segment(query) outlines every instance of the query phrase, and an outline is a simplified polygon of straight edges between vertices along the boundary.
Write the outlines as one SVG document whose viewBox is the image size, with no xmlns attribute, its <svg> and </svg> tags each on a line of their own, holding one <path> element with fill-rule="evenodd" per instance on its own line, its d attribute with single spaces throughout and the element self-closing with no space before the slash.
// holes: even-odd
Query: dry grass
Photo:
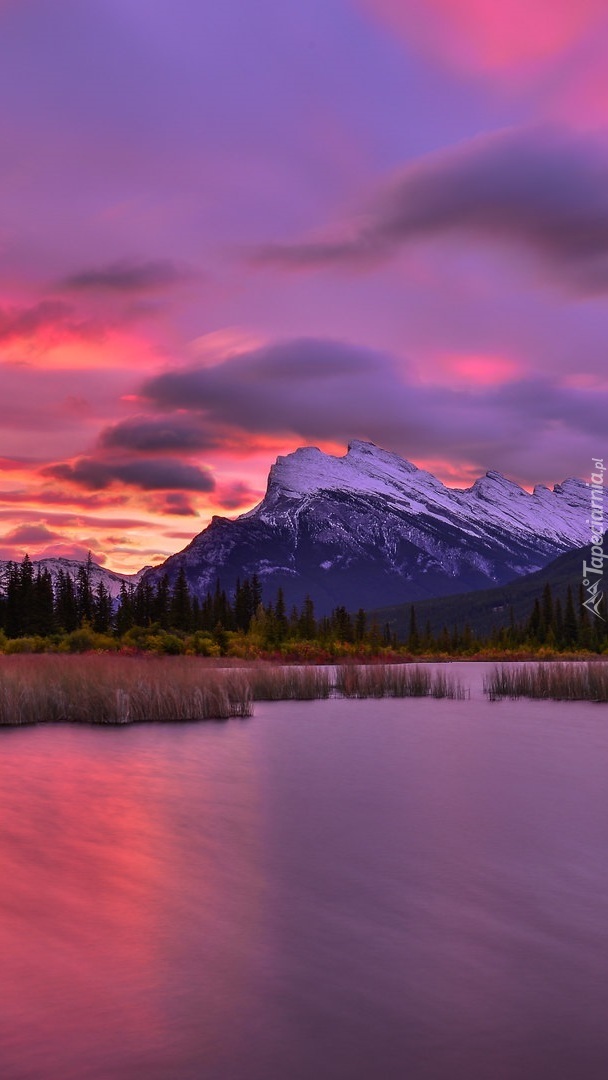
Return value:
<svg viewBox="0 0 608 1080">
<path fill-rule="evenodd" d="M 20 724 L 69 721 L 100 724 L 121 724 L 140 721 L 175 721 L 245 717 L 252 715 L 252 703 L 249 685 L 240 672 L 222 672 L 217 669 L 206 669 L 203 663 L 180 658 L 149 658 L 83 655 L 66 657 L 45 656 L 0 658 L 0 724 Z"/>
<path fill-rule="evenodd" d="M 496 668 L 484 679 L 484 690 L 492 702 L 505 698 L 516 699 L 522 697 L 538 699 L 603 702 L 608 702 L 608 662 L 599 660 L 583 663 L 547 663 L 517 667 L 512 666 Z"/>
<path fill-rule="evenodd" d="M 303 700 L 315 700 L 328 698 L 332 691 L 332 682 L 330 678 L 330 672 L 327 668 L 276 666 L 259 665 L 246 670 L 243 674 L 247 680 L 254 701 Z"/>
<path fill-rule="evenodd" d="M 123 724 L 144 721 L 186 721 L 251 716 L 254 701 L 307 700 L 325 699 L 334 694 L 353 698 L 426 696 L 460 698 L 466 696 L 461 684 L 443 671 L 432 672 L 421 666 L 362 666 L 347 664 L 336 669 L 261 665 L 222 667 L 194 657 L 123 656 L 107 654 L 41 655 L 0 656 L 0 725 L 17 725 L 44 722 L 76 722 L 100 724 Z"/>
<path fill-rule="evenodd" d="M 427 667 L 411 666 L 395 666 L 375 665 L 371 666 L 343 665 L 338 668 L 336 673 L 335 688 L 342 696 L 355 698 L 410 697 L 418 697 L 429 696 L 438 698 L 464 699 L 466 694 L 462 684 L 445 671 L 430 671 Z"/>
</svg>

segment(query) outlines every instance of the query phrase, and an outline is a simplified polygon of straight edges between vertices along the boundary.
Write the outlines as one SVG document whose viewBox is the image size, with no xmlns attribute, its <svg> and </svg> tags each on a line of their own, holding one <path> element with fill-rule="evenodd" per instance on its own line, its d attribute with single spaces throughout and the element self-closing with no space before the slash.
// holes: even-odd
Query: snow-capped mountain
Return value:
<svg viewBox="0 0 608 1080">
<path fill-rule="evenodd" d="M 101 580 L 112 598 L 116 600 L 119 596 L 122 583 L 135 585 L 149 568 L 147 566 L 134 575 L 126 575 L 112 571 L 93 563 L 91 567 L 91 585 L 94 592 L 97 588 Z M 79 569 L 85 564 L 80 561 L 57 557 L 31 561 L 36 572 L 38 567 L 49 572 L 55 585 L 61 570 L 76 581 Z M 3 581 L 8 563 L 0 559 L 0 582 Z"/>
<path fill-rule="evenodd" d="M 552 490 L 540 485 L 531 494 L 495 472 L 489 472 L 467 489 L 450 489 L 429 473 L 371 443 L 353 441 L 344 457 L 334 457 L 309 446 L 279 459 L 270 471 L 266 496 L 258 506 L 234 520 L 218 517 L 183 550 L 147 574 L 153 580 L 167 572 L 172 581 L 183 566 L 192 591 L 202 597 L 218 581 L 230 590 L 238 579 L 258 574 L 270 599 L 282 585 L 288 602 L 300 603 L 308 593 L 322 612 L 340 603 L 350 607 L 373 607 L 500 584 L 538 569 L 562 552 L 585 543 L 589 537 L 589 491 L 583 480 L 569 479 Z"/>
</svg>

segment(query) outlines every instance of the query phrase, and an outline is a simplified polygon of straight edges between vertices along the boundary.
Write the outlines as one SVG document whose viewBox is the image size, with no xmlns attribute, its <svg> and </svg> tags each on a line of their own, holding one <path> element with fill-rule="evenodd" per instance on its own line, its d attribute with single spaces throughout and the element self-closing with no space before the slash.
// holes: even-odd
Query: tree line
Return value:
<svg viewBox="0 0 608 1080">
<path fill-rule="evenodd" d="M 608 626 L 605 599 L 598 618 L 592 618 L 582 605 L 582 589 L 576 604 L 572 588 L 568 587 L 564 604 L 547 583 L 541 598 L 535 600 L 526 619 L 516 622 L 511 608 L 508 625 L 499 627 L 484 635 L 475 634 L 468 624 L 433 632 L 429 623 L 420 628 L 415 604 L 410 607 L 409 632 L 401 642 L 387 623 L 381 627 L 360 608 L 354 615 L 343 606 L 336 606 L 330 615 L 317 617 L 312 599 L 307 596 L 301 606 L 288 607 L 281 587 L 272 602 L 264 601 L 262 586 L 256 574 L 237 581 L 234 589 L 226 591 L 218 580 L 202 600 L 191 593 L 183 567 L 172 584 L 166 574 L 155 583 L 144 579 L 135 585 L 122 582 L 118 599 L 114 601 L 102 579 L 94 587 L 91 555 L 73 577 L 61 567 L 54 582 L 49 570 L 34 566 L 27 554 L 21 563 L 9 563 L 0 586 L 0 633 L 7 639 L 62 639 L 70 636 L 80 647 L 102 647 L 111 640 L 138 648 L 150 647 L 168 651 L 185 651 L 185 640 L 193 644 L 193 651 L 214 654 L 250 647 L 263 652 L 279 651 L 287 645 L 308 642 L 326 648 L 341 646 L 375 652 L 405 648 L 409 654 L 473 655 L 485 649 L 509 651 L 603 651 L 608 649 Z M 97 646 L 90 635 L 98 635 Z"/>
<path fill-rule="evenodd" d="M 577 604 L 571 585 L 567 587 L 564 604 L 559 595 L 555 596 L 551 585 L 547 583 L 540 598 L 535 599 L 528 615 L 522 620 L 516 622 L 512 605 L 509 610 L 509 620 L 506 626 L 498 626 L 485 634 L 476 634 L 466 622 L 463 627 L 454 626 L 451 630 L 445 625 L 439 633 L 433 633 L 428 621 L 424 630 L 420 629 L 415 606 L 410 607 L 409 631 L 406 640 L 408 651 L 414 653 L 473 653 L 486 648 L 508 651 L 537 651 L 543 649 L 559 651 L 583 650 L 601 652 L 608 648 L 608 615 L 605 596 L 599 606 L 599 617 L 591 616 L 583 605 L 584 595 L 582 583 L 579 587 Z"/>
<path fill-rule="evenodd" d="M 396 646 L 396 639 L 387 628 L 381 633 L 374 622 L 368 627 L 367 615 L 361 608 L 354 617 L 342 606 L 337 606 L 328 617 L 316 618 L 313 601 L 307 596 L 299 609 L 295 604 L 288 611 L 283 591 L 279 588 L 274 602 L 263 603 L 261 584 L 257 575 L 237 581 L 234 590 L 227 592 L 218 580 L 202 601 L 190 591 L 184 569 L 180 569 L 172 585 L 166 574 L 155 584 L 144 579 L 135 585 L 122 582 L 117 602 L 113 600 L 102 579 L 93 587 L 93 565 L 91 557 L 78 570 L 74 578 L 61 567 L 54 582 L 48 569 L 34 566 L 27 554 L 20 565 L 12 561 L 7 565 L 4 582 L 0 586 L 0 629 L 8 639 L 69 635 L 86 626 L 97 634 L 123 636 L 134 630 L 156 628 L 163 632 L 209 635 L 224 647 L 230 634 L 253 635 L 267 648 L 279 647 L 286 640 L 311 641 L 317 639 Z"/>
</svg>

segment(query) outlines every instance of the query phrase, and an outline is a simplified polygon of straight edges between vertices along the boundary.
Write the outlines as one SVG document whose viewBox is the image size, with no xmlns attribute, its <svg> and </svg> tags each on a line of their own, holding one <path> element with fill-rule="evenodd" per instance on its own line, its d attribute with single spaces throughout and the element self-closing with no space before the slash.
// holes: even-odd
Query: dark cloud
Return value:
<svg viewBox="0 0 608 1080">
<path fill-rule="evenodd" d="M 344 406 L 364 416 L 367 408 L 377 399 L 385 400 L 381 375 L 394 372 L 392 363 L 386 356 L 336 341 L 304 338 L 273 344 L 262 348 L 240 353 L 213 367 L 195 367 L 158 376 L 146 381 L 140 393 L 158 408 L 197 410 L 218 422 L 224 422 L 255 432 L 299 430 L 303 419 L 316 426 L 315 414 L 320 418 L 333 411 L 341 397 Z"/>
<path fill-rule="evenodd" d="M 198 516 L 197 512 L 191 504 L 188 498 L 181 492 L 169 492 L 166 496 L 162 505 L 156 508 L 156 512 L 170 515 L 183 516 Z"/>
<path fill-rule="evenodd" d="M 216 499 L 217 505 L 227 510 L 235 510 L 260 500 L 263 493 L 257 492 L 242 482 L 237 482 L 230 485 L 225 485 L 217 492 Z"/>
<path fill-rule="evenodd" d="M 407 370 L 386 355 L 332 341 L 299 339 L 236 355 L 211 368 L 194 368 L 165 374 L 148 381 L 141 391 L 157 408 L 180 408 L 202 413 L 207 424 L 230 425 L 252 434 L 261 432 L 308 441 L 347 441 L 355 437 L 370 440 L 414 459 L 466 460 L 483 471 L 490 465 L 532 482 L 573 472 L 573 457 L 591 440 L 596 447 L 605 441 L 607 394 L 603 391 L 566 389 L 550 378 L 536 379 L 522 378 L 497 386 L 455 388 L 413 381 Z M 587 467 L 587 448 L 579 472 Z"/>
<path fill-rule="evenodd" d="M 321 267 L 336 264 L 367 264 L 385 260 L 400 246 L 458 230 L 494 242 L 519 244 L 533 250 L 568 287 L 586 294 L 608 289 L 608 163 L 595 142 L 546 130 L 510 130 L 494 135 L 482 136 L 456 148 L 429 156 L 408 166 L 341 235 L 307 243 L 268 246 L 258 250 L 255 260 L 289 268 Z"/>
<path fill-rule="evenodd" d="M 210 474 L 197 466 L 168 459 L 162 459 L 119 462 L 110 462 L 93 458 L 82 458 L 72 464 L 62 463 L 42 469 L 42 475 L 65 481 L 70 481 L 89 490 L 105 489 L 115 482 L 149 491 L 175 489 L 206 492 L 214 491 L 215 483 Z"/>
<path fill-rule="evenodd" d="M 131 294 L 160 291 L 171 288 L 191 280 L 194 276 L 192 271 L 167 259 L 137 262 L 125 259 L 97 267 L 83 269 L 65 278 L 61 285 L 71 290 L 113 292 Z"/>
<path fill-rule="evenodd" d="M 210 449 L 218 446 L 218 438 L 202 429 L 200 421 L 196 422 L 190 417 L 156 417 L 134 416 L 107 428 L 100 435 L 100 445 L 106 448 L 145 452 L 187 452 Z"/>
</svg>

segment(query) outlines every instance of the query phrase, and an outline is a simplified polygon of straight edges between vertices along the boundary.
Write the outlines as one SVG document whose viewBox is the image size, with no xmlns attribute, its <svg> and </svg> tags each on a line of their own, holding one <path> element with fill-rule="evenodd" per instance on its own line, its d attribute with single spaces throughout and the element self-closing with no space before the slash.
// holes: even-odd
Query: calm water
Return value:
<svg viewBox="0 0 608 1080">
<path fill-rule="evenodd" d="M 401 701 L 296 703 L 258 706 L 253 721 L 109 729 L 62 727 L 0 731 L 0 1075 L 3 1080 L 369 1080 L 605 1080 L 608 1072 L 608 712 L 603 706 L 524 703 L 487 704 L 477 694 L 468 702 Z"/>
</svg>

